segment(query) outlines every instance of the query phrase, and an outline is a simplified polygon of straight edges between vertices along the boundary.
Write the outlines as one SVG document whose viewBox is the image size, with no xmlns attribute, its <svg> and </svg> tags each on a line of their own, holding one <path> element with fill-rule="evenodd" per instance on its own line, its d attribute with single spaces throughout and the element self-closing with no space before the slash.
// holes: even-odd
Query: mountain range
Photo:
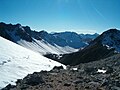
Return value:
<svg viewBox="0 0 120 90">
<path fill-rule="evenodd" d="M 0 36 L 3 37 L 24 47 L 32 50 L 36 52 L 38 52 L 46 57 L 57 61 L 66 65 L 75 65 L 80 63 L 84 63 L 97 60 L 106 58 L 110 56 L 120 52 L 120 31 L 116 29 L 110 29 L 104 32 L 100 35 L 97 34 L 97 33 L 90 35 L 92 34 L 78 34 L 74 32 L 62 32 L 58 33 L 56 32 L 52 33 L 48 33 L 48 32 L 43 30 L 38 32 L 39 31 L 35 31 L 31 30 L 29 26 L 23 26 L 20 24 L 16 24 L 14 25 L 10 24 L 6 24 L 1 22 L 0 25 Z"/>
<path fill-rule="evenodd" d="M 88 45 L 91 40 L 95 39 L 98 35 L 97 33 L 92 35 L 90 34 L 78 34 L 74 32 L 69 32 L 53 33 L 47 33 L 47 32 L 43 30 L 38 32 L 36 31 L 31 30 L 29 26 L 23 26 L 20 24 L 13 25 L 11 24 L 0 23 L 0 36 L 1 36 L 20 45 L 30 49 L 38 52 L 42 54 L 50 53 L 57 54 L 63 54 L 68 53 L 75 52 L 80 48 L 82 48 Z"/>
<path fill-rule="evenodd" d="M 110 29 L 104 32 L 100 35 L 96 33 L 94 34 L 78 34 L 74 32 L 62 32 L 58 33 L 58 32 L 52 33 L 48 33 L 48 32 L 43 30 L 38 32 L 38 31 L 31 30 L 29 26 L 23 26 L 20 24 L 15 24 L 17 25 L 10 24 L 0 23 L 0 43 L 1 41 L 0 48 L 0 88 L 2 88 L 8 84 L 10 84 L 8 83 L 14 84 L 17 79 L 20 79 L 26 76 L 27 74 L 43 70 L 51 70 L 54 66 L 58 66 L 62 65 L 65 69 L 66 67 L 65 65 L 76 67 L 80 66 L 82 64 L 83 66 L 88 64 L 85 63 L 97 65 L 101 62 L 103 63 L 105 59 L 108 62 L 112 62 L 114 65 L 113 61 L 108 61 L 108 57 L 111 60 L 113 59 L 114 61 L 113 57 L 118 57 L 116 60 L 118 61 L 119 57 L 120 47 L 120 31 L 116 29 Z M 57 73 L 62 71 L 60 71 L 58 69 Z M 69 71 L 72 73 L 74 72 Z M 35 75 L 31 76 L 34 77 L 34 76 Z"/>
</svg>

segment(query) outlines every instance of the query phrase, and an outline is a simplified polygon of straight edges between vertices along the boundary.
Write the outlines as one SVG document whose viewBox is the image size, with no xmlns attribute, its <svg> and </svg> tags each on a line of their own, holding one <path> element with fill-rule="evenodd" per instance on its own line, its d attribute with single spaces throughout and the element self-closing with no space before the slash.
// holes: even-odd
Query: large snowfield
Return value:
<svg viewBox="0 0 120 90">
<path fill-rule="evenodd" d="M 26 75 L 34 72 L 38 72 L 42 70 L 47 70 L 47 71 L 52 69 L 54 66 L 58 66 L 63 65 L 50 59 L 48 59 L 44 57 L 38 53 L 32 51 L 21 46 L 16 44 L 1 37 L 0 38 L 0 89 L 6 86 L 7 84 L 12 83 L 10 84 L 15 84 L 15 82 L 17 79 L 21 79 L 26 76 Z M 66 67 L 63 64 L 64 68 Z"/>
</svg>

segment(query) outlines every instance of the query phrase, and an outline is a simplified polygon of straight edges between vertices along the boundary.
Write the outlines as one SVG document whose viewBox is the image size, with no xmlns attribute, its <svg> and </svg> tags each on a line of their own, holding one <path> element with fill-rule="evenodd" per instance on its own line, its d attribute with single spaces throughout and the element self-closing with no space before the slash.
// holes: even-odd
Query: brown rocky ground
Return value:
<svg viewBox="0 0 120 90">
<path fill-rule="evenodd" d="M 23 79 L 16 82 L 17 85 L 16 86 L 10 85 L 10 84 L 3 89 L 4 90 L 120 90 L 120 54 L 113 56 L 103 60 L 86 63 L 75 66 L 74 67 L 72 66 L 70 67 L 69 65 L 67 69 L 63 69 L 62 67 L 54 67 L 51 71 L 47 72 L 47 71 L 36 72 L 32 74 L 28 75 Z M 98 68 L 99 69 L 106 71 L 104 73 L 100 72 L 98 72 Z M 78 68 L 77 69 L 77 70 L 74 69 Z"/>
</svg>

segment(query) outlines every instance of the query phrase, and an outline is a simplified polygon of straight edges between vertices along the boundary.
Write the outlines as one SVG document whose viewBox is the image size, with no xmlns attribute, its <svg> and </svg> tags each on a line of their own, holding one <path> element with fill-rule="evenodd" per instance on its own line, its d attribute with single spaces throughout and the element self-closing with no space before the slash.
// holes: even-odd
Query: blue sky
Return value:
<svg viewBox="0 0 120 90">
<path fill-rule="evenodd" d="M 120 28 L 120 0 L 0 0 L 0 21 L 3 22 L 8 23 L 12 23 L 14 24 L 19 23 L 23 25 L 27 25 L 31 27 L 32 29 L 37 30 L 43 30 L 43 29 L 49 32 L 53 32 L 70 31 L 74 31 L 80 33 L 96 33 L 94 32 L 100 33 L 110 28 Z"/>
</svg>

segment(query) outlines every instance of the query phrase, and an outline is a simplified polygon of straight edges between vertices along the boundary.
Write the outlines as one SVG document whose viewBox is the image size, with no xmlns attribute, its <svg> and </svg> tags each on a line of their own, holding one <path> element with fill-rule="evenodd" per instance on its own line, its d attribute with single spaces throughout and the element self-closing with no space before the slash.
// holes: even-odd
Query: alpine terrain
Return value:
<svg viewBox="0 0 120 90">
<path fill-rule="evenodd" d="M 0 48 L 0 88 L 3 90 L 120 90 L 120 54 L 119 55 L 120 49 L 120 31 L 116 29 L 110 29 L 104 32 L 100 35 L 96 34 L 96 33 L 92 35 L 90 34 L 78 34 L 74 32 L 61 32 L 49 33 L 43 30 L 38 32 L 36 31 L 31 30 L 29 26 L 23 26 L 19 24 L 14 25 L 10 24 L 0 23 L 0 43 L 1 41 Z"/>
<path fill-rule="evenodd" d="M 69 32 L 53 33 L 48 33 L 45 31 L 44 30 L 39 32 L 31 30 L 29 26 L 23 26 L 20 24 L 13 25 L 11 24 L 0 23 L 0 36 L 1 36 L 18 44 L 22 46 L 30 49 L 34 51 L 38 52 L 43 55 L 48 54 L 63 54 L 68 53 L 75 52 L 80 48 L 82 48 L 88 45 L 91 40 L 95 39 L 98 35 L 99 34 L 92 34 L 94 35 L 86 34 L 87 35 L 82 34 L 78 34 L 74 32 Z"/>
<path fill-rule="evenodd" d="M 59 61 L 67 65 L 66 69 L 65 69 L 61 66 L 56 66 L 51 70 L 47 72 L 48 71 L 35 72 L 32 74 L 27 75 L 27 76 L 22 79 L 18 79 L 15 86 L 10 84 L 8 85 L 4 88 L 2 90 L 46 90 L 120 90 L 120 56 L 119 52 L 120 48 L 119 49 L 120 41 L 120 31 L 116 29 L 111 29 L 109 30 L 104 32 L 94 40 L 87 46 L 85 48 L 81 49 L 77 52 L 72 53 L 63 55 Z"/>
<path fill-rule="evenodd" d="M 68 54 L 64 54 L 62 58 L 58 60 L 58 61 L 67 65 L 75 65 L 77 64 L 89 62 L 98 60 L 103 59 L 118 53 L 120 52 L 120 31 L 116 29 L 111 29 L 109 30 L 104 32 L 95 39 L 92 41 L 91 41 L 89 45 L 82 49 L 81 49 L 77 52 L 72 53 Z"/>
<path fill-rule="evenodd" d="M 17 79 L 21 79 L 26 76 L 26 75 L 31 73 L 36 72 L 43 70 L 50 70 L 55 66 L 59 66 L 63 65 L 50 59 L 48 59 L 39 54 L 40 53 L 34 52 L 21 46 L 16 44 L 1 37 L 0 38 L 0 89 L 6 86 L 7 84 L 12 83 L 10 84 L 15 84 L 15 82 Z M 66 67 L 63 64 L 64 68 Z"/>
</svg>

